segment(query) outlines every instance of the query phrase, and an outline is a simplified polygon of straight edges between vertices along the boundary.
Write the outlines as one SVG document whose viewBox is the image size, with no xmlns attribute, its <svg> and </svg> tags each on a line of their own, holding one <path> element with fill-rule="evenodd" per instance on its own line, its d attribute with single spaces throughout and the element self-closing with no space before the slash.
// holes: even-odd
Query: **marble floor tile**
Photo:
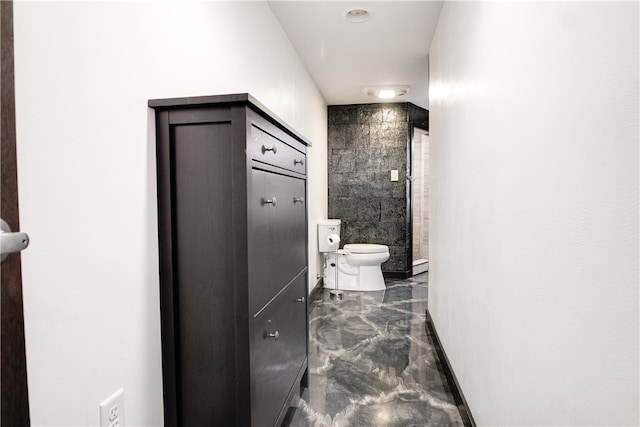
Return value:
<svg viewBox="0 0 640 427">
<path fill-rule="evenodd" d="M 345 291 L 343 301 L 331 301 L 328 290 L 323 290 L 310 303 L 309 386 L 292 404 L 295 408 L 286 419 L 284 425 L 293 427 L 356 426 L 463 426 L 464 423 L 441 367 L 441 362 L 425 328 L 427 301 L 427 273 L 405 280 L 387 280 L 387 290 L 377 292 Z"/>
</svg>

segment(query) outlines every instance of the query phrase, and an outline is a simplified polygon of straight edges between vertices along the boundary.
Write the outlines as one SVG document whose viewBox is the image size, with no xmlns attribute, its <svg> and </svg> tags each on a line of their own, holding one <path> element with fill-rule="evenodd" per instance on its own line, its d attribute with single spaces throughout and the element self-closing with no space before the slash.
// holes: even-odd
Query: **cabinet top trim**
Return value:
<svg viewBox="0 0 640 427">
<path fill-rule="evenodd" d="M 158 110 L 168 110 L 179 108 L 232 105 L 234 104 L 247 105 L 251 107 L 263 116 L 288 132 L 307 146 L 312 146 L 311 142 L 291 127 L 255 98 L 248 93 L 232 94 L 175 98 L 153 99 L 148 101 L 148 107 Z"/>
</svg>

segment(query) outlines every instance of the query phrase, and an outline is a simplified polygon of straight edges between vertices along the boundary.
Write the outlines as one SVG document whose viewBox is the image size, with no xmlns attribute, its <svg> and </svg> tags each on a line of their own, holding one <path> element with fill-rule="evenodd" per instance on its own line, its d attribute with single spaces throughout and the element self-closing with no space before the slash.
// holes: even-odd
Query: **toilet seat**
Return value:
<svg viewBox="0 0 640 427">
<path fill-rule="evenodd" d="M 371 266 L 375 266 L 379 269 L 382 262 L 384 262 L 388 260 L 390 256 L 388 246 L 377 244 L 346 244 L 343 249 L 347 263 L 352 266 L 362 267 Z"/>
<path fill-rule="evenodd" d="M 343 249 L 353 254 L 371 254 L 384 253 L 388 252 L 388 246 L 384 245 L 376 244 L 346 244 Z"/>
</svg>

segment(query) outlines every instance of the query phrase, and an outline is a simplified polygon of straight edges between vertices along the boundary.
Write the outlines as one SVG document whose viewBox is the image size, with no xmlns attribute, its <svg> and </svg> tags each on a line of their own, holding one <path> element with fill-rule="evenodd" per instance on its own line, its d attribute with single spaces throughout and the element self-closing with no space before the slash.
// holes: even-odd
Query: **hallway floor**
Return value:
<svg viewBox="0 0 640 427">
<path fill-rule="evenodd" d="M 447 381 L 432 336 L 428 335 L 425 328 L 427 300 L 428 272 L 405 280 L 387 280 L 387 290 L 377 292 L 344 292 L 344 300 L 337 302 L 330 299 L 328 290 L 323 290 L 310 301 L 309 385 L 300 398 L 295 398 L 291 404 L 298 407 L 289 413 L 283 424 L 294 427 L 305 426 L 464 426 L 465 413 L 461 415 L 451 390 L 455 388 Z"/>
</svg>

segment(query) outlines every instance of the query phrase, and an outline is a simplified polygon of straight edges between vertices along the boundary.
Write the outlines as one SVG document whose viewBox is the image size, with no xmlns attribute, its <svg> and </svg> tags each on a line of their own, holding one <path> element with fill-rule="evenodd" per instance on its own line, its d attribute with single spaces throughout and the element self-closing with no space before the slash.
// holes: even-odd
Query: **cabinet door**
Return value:
<svg viewBox="0 0 640 427">
<path fill-rule="evenodd" d="M 228 123 L 180 125 L 173 128 L 172 149 L 173 153 L 172 206 L 164 214 L 172 213 L 171 228 L 175 234 L 164 234 L 164 242 L 171 242 L 173 269 L 172 278 L 162 277 L 163 304 L 167 302 L 166 295 L 171 295 L 172 306 L 162 305 L 164 320 L 171 319 L 170 329 L 163 330 L 166 363 L 167 346 L 174 344 L 170 350 L 176 365 L 165 365 L 165 374 L 175 374 L 175 388 L 170 391 L 176 403 L 177 422 L 181 425 L 229 425 L 235 423 L 235 396 L 228 390 L 236 384 L 235 367 L 231 361 L 235 360 L 235 347 L 233 289 L 234 262 L 231 242 L 234 236 L 232 204 L 219 202 L 232 192 L 232 150 L 231 127 Z"/>
<path fill-rule="evenodd" d="M 252 314 L 257 313 L 282 289 L 306 267 L 306 207 L 305 183 L 303 179 L 281 175 L 256 169 L 252 169 L 252 187 L 250 204 L 252 223 L 250 233 L 249 251 L 250 267 L 250 309 Z"/>
<path fill-rule="evenodd" d="M 307 331 L 306 316 L 306 274 L 302 274 L 292 283 L 254 319 L 254 332 L 252 344 L 252 425 L 259 426 L 274 425 L 282 412 L 288 396 L 293 387 L 300 387 L 295 381 L 306 359 L 306 335 Z"/>
</svg>

